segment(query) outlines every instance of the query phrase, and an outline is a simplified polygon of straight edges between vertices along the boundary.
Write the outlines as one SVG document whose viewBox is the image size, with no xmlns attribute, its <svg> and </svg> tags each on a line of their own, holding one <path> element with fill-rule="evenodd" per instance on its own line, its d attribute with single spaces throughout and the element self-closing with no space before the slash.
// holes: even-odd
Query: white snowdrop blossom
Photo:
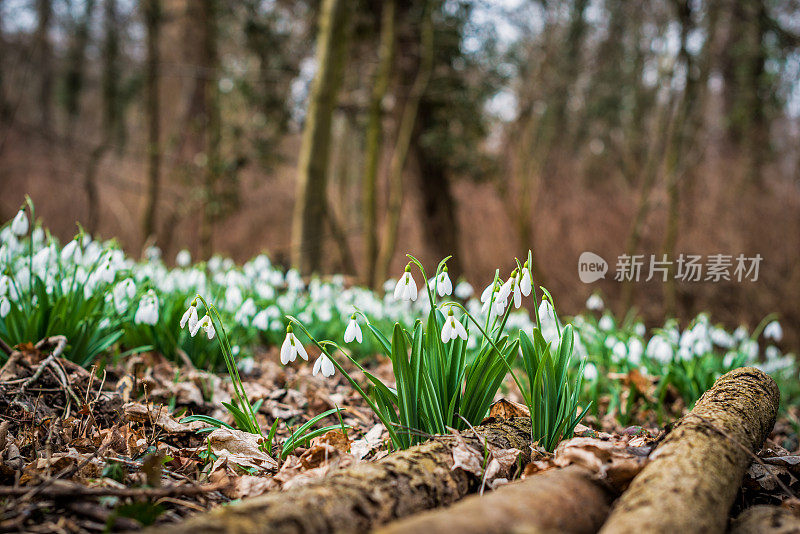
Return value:
<svg viewBox="0 0 800 534">
<path fill-rule="evenodd" d="M 177 253 L 176 258 L 176 264 L 180 267 L 184 268 L 188 267 L 191 263 L 191 255 L 189 251 L 185 249 L 183 249 Z"/>
<path fill-rule="evenodd" d="M 469 283 L 465 281 L 461 281 L 455 286 L 454 290 L 454 294 L 458 299 L 466 300 L 470 298 L 474 293 L 474 288 Z"/>
<path fill-rule="evenodd" d="M 14 218 L 11 224 L 11 230 L 14 235 L 19 236 L 23 236 L 28 233 L 29 226 L 29 222 L 26 213 L 24 209 L 20 209 L 16 216 Z"/>
<path fill-rule="evenodd" d="M 669 341 L 660 336 L 654 336 L 647 345 L 647 353 L 657 361 L 663 364 L 669 363 L 672 359 L 673 355 L 673 348 Z"/>
<path fill-rule="evenodd" d="M 189 307 L 185 312 L 182 317 L 180 321 L 180 328 L 183 329 L 188 324 L 190 332 L 194 331 L 196 334 L 196 326 L 198 322 L 197 305 L 197 301 L 193 300 Z"/>
<path fill-rule="evenodd" d="M 194 327 L 190 327 L 190 335 L 193 337 L 198 333 L 200 329 L 203 329 L 206 333 L 209 340 L 213 339 L 215 336 L 215 329 L 213 325 L 213 322 L 208 314 L 206 314 L 196 323 L 195 323 Z"/>
<path fill-rule="evenodd" d="M 416 301 L 418 294 L 418 289 L 411 273 L 411 269 L 410 264 L 406 266 L 404 273 L 398 281 L 394 291 L 394 297 L 396 300 L 411 301 Z"/>
<path fill-rule="evenodd" d="M 286 337 L 281 347 L 280 356 L 281 363 L 285 365 L 296 360 L 298 353 L 304 360 L 308 361 L 308 355 L 302 344 L 294 334 L 291 324 L 287 328 L 287 332 Z"/>
<path fill-rule="evenodd" d="M 269 317 L 266 310 L 260 310 L 254 317 L 252 321 L 252 325 L 256 328 L 263 331 L 269 330 Z"/>
<path fill-rule="evenodd" d="M 604 304 L 603 300 L 599 295 L 595 293 L 588 298 L 586 302 L 586 309 L 594 311 L 599 311 L 604 308 Z"/>
<path fill-rule="evenodd" d="M 527 297 L 531 294 L 532 288 L 533 283 L 531 274 L 527 260 L 523 267 L 521 272 L 520 283 L 520 289 L 523 295 Z"/>
<path fill-rule="evenodd" d="M 321 372 L 323 376 L 327 378 L 332 376 L 335 372 L 335 368 L 332 362 L 328 356 L 324 352 L 320 354 L 320 355 L 315 362 L 313 367 L 312 374 L 314 376 Z"/>
<path fill-rule="evenodd" d="M 351 317 L 344 334 L 344 339 L 345 343 L 352 343 L 355 339 L 358 343 L 362 343 L 362 332 L 360 327 L 357 322 L 355 313 Z"/>
<path fill-rule="evenodd" d="M 153 290 L 149 290 L 140 300 L 134 319 L 134 324 L 145 324 L 154 325 L 158 322 L 159 312 L 159 305 L 157 296 Z"/>
<path fill-rule="evenodd" d="M 610 315 L 603 315 L 603 316 L 598 323 L 598 327 L 602 330 L 607 331 L 614 329 L 614 324 L 613 320 Z"/>
<path fill-rule="evenodd" d="M 115 308 L 120 314 L 127 310 L 129 301 L 135 296 L 136 290 L 136 286 L 132 279 L 127 278 L 115 286 L 113 290 L 113 300 Z"/>
<path fill-rule="evenodd" d="M 80 253 L 78 241 L 75 238 L 63 247 L 60 254 L 62 261 L 67 262 L 73 262 L 77 263 L 80 262 Z"/>
<path fill-rule="evenodd" d="M 451 294 L 453 289 L 452 283 L 449 277 L 448 270 L 447 266 L 445 265 L 442 271 L 439 275 L 437 281 L 437 292 L 440 297 Z"/>
<path fill-rule="evenodd" d="M 522 294 L 519 281 L 515 274 L 513 284 L 513 300 L 515 308 L 518 309 L 521 307 Z"/>
<path fill-rule="evenodd" d="M 441 333 L 441 339 L 444 344 L 459 337 L 463 340 L 467 340 L 467 333 L 463 324 L 455 319 L 452 308 L 450 308 Z"/>
<path fill-rule="evenodd" d="M 772 321 L 767 324 L 763 331 L 763 335 L 765 339 L 771 339 L 777 342 L 780 342 L 783 336 L 783 331 L 781 326 L 778 321 Z"/>
<path fill-rule="evenodd" d="M 590 362 L 585 365 L 583 372 L 583 379 L 589 381 L 593 381 L 597 379 L 599 374 L 596 365 Z"/>
<path fill-rule="evenodd" d="M 3 295 L 4 296 L 0 296 L 0 318 L 5 318 L 10 312 L 11 307 L 10 302 L 7 296 Z"/>
</svg>

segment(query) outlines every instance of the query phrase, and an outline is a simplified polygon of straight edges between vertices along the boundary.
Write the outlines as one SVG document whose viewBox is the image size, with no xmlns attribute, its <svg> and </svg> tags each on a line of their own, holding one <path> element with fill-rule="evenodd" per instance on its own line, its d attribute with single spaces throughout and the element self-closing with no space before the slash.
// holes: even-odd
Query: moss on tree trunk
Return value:
<svg viewBox="0 0 800 534">
<path fill-rule="evenodd" d="M 738 518 L 733 521 L 730 531 L 731 534 L 757 534 L 768 532 L 775 534 L 800 534 L 800 511 L 778 506 L 758 505 L 745 510 Z"/>
<path fill-rule="evenodd" d="M 751 458 L 750 453 L 759 449 L 773 427 L 779 404 L 779 391 L 773 379 L 756 368 L 741 368 L 725 374 L 703 395 L 691 412 L 681 419 L 651 455 L 651 461 L 634 480 L 628 490 L 616 503 L 602 533 L 625 533 L 658 532 L 683 534 L 724 532 L 727 525 L 729 512 Z"/>
<path fill-rule="evenodd" d="M 590 534 L 597 532 L 607 517 L 614 497 L 613 492 L 595 479 L 590 471 L 576 465 L 560 469 L 549 470 L 519 482 L 511 483 L 487 495 L 469 497 L 446 509 L 428 512 L 396 522 L 378 530 L 378 534 L 435 533 L 457 532 L 461 534 L 479 533 L 483 534 L 520 532 L 531 533 L 557 532 L 561 533 Z"/>
<path fill-rule="evenodd" d="M 274 532 L 288 533 L 363 532 L 377 525 L 424 510 L 453 503 L 477 488 L 480 482 L 476 476 L 459 469 L 453 470 L 452 448 L 457 444 L 452 437 L 442 436 L 426 443 L 392 454 L 377 462 L 364 462 L 302 487 L 250 499 L 203 514 L 178 525 L 158 527 L 157 532 L 196 534 L 203 532 L 221 532 L 247 534 Z M 496 447 L 522 449 L 525 463 L 530 441 L 530 419 L 515 418 L 476 427 L 476 431 L 490 444 Z M 482 441 L 474 436 L 464 436 L 470 445 L 482 451 Z"/>
</svg>

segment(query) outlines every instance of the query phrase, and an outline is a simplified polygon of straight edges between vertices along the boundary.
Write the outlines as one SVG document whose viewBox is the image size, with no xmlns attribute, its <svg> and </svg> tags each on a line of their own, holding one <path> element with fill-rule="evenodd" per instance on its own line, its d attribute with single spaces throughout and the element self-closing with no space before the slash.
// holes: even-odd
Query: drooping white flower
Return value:
<svg viewBox="0 0 800 534">
<path fill-rule="evenodd" d="M 459 337 L 463 340 L 467 340 L 467 333 L 465 328 L 462 323 L 456 320 L 453 313 L 452 307 L 450 308 L 441 333 L 441 339 L 444 344 Z"/>
<path fill-rule="evenodd" d="M 323 352 L 317 359 L 314 364 L 312 372 L 312 375 L 315 376 L 321 371 L 323 377 L 331 377 L 335 372 L 335 368 L 332 362 L 328 356 Z"/>
<path fill-rule="evenodd" d="M 587 299 L 586 304 L 586 309 L 594 311 L 601 311 L 604 307 L 604 303 L 602 298 L 598 294 L 594 293 Z"/>
<path fill-rule="evenodd" d="M 115 308 L 118 313 L 123 313 L 128 307 L 128 301 L 132 299 L 135 296 L 136 290 L 135 284 L 132 279 L 128 278 L 117 284 L 113 290 L 113 299 Z"/>
<path fill-rule="evenodd" d="M 532 278 L 528 264 L 527 260 L 522 268 L 520 282 L 520 287 L 522 294 L 526 297 L 530 295 L 532 288 Z"/>
<path fill-rule="evenodd" d="M 11 232 L 17 236 L 23 236 L 28 233 L 29 226 L 29 222 L 26 213 L 24 209 L 20 209 L 17 214 L 14 218 L 11 224 Z"/>
<path fill-rule="evenodd" d="M 60 255 L 63 262 L 71 261 L 76 263 L 80 261 L 80 253 L 78 241 L 75 239 L 73 239 L 63 247 Z"/>
<path fill-rule="evenodd" d="M 298 339 L 293 333 L 292 325 L 288 325 L 287 328 L 287 332 L 286 337 L 281 347 L 280 356 L 281 363 L 285 365 L 295 360 L 298 353 L 304 360 L 308 361 L 308 356 L 305 349 Z"/>
<path fill-rule="evenodd" d="M 345 343 L 350 343 L 355 339 L 358 343 L 362 343 L 362 332 L 356 320 L 356 316 L 354 313 L 351 317 L 344 334 L 344 339 Z"/>
<path fill-rule="evenodd" d="M 445 265 L 441 273 L 439 274 L 437 282 L 437 291 L 439 296 L 442 297 L 446 295 L 450 295 L 452 292 L 452 283 L 449 277 L 447 265 Z"/>
<path fill-rule="evenodd" d="M 158 299 L 155 293 L 151 289 L 141 299 L 134 318 L 134 322 L 137 324 L 145 324 L 154 325 L 157 323 L 159 315 L 159 308 Z"/>
<path fill-rule="evenodd" d="M 515 276 L 513 284 L 513 300 L 515 308 L 519 309 L 521 305 L 522 296 L 521 289 L 519 281 Z"/>
<path fill-rule="evenodd" d="M 10 312 L 11 307 L 9 299 L 4 295 L 0 297 L 0 318 L 5 318 Z"/>
<path fill-rule="evenodd" d="M 260 310 L 254 317 L 252 321 L 252 325 L 256 328 L 263 331 L 269 330 L 269 317 L 266 310 Z"/>
<path fill-rule="evenodd" d="M 767 324 L 763 331 L 764 339 L 771 339 L 777 342 L 781 341 L 783 334 L 782 328 L 779 322 L 774 320 Z"/>
<path fill-rule="evenodd" d="M 189 266 L 191 263 L 191 255 L 189 251 L 185 249 L 183 249 L 177 253 L 176 258 L 176 264 L 180 267 L 184 268 Z"/>
<path fill-rule="evenodd" d="M 511 274 L 507 281 L 501 286 L 499 291 L 498 296 L 501 300 L 506 301 L 509 296 L 510 295 L 518 273 L 516 268 Z"/>
<path fill-rule="evenodd" d="M 418 289 L 411 273 L 411 268 L 409 263 L 405 269 L 404 273 L 398 281 L 394 291 L 394 298 L 397 300 L 412 301 L 416 301 L 418 294 Z"/>
<path fill-rule="evenodd" d="M 492 294 L 496 292 L 499 288 L 496 283 L 496 280 L 493 280 L 490 284 L 485 287 L 481 294 L 480 299 L 481 303 L 485 303 L 491 300 Z"/>
<path fill-rule="evenodd" d="M 213 325 L 213 322 L 208 314 L 205 314 L 198 322 L 194 324 L 194 327 L 190 326 L 190 335 L 193 337 L 198 333 L 200 329 L 203 329 L 206 333 L 209 340 L 213 339 L 215 336 L 215 329 Z"/>
<path fill-rule="evenodd" d="M 605 314 L 607 315 L 603 315 L 598 323 L 598 327 L 602 330 L 607 331 L 614 329 L 614 322 L 610 315 Z"/>
<path fill-rule="evenodd" d="M 590 381 L 594 381 L 598 376 L 598 372 L 597 368 L 594 363 L 589 362 L 585 366 L 583 370 L 583 376 L 584 380 Z"/>
<path fill-rule="evenodd" d="M 197 306 L 197 302 L 195 298 L 190 305 L 183 315 L 180 321 L 180 328 L 182 329 L 188 324 L 190 332 L 194 331 L 196 334 L 196 327 L 198 322 Z"/>
<path fill-rule="evenodd" d="M 474 293 L 474 288 L 469 283 L 465 281 L 461 281 L 455 286 L 454 290 L 454 294 L 458 299 L 466 300 L 470 298 Z"/>
</svg>

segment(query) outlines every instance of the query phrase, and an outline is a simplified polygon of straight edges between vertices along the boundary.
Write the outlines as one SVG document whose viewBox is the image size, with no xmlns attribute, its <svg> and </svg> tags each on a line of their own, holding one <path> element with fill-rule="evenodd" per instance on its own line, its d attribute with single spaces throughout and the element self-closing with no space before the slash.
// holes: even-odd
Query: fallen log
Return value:
<svg viewBox="0 0 800 534">
<path fill-rule="evenodd" d="M 176 534 L 220 533 L 254 534 L 263 532 L 300 533 L 363 532 L 383 523 L 421 511 L 455 502 L 477 488 L 481 481 L 476 475 L 460 469 L 454 469 L 453 449 L 459 442 L 448 436 L 441 436 L 425 443 L 389 455 L 379 461 L 361 463 L 304 486 L 253 498 L 197 516 L 176 525 L 162 525 L 149 532 L 168 532 Z M 472 447 L 483 452 L 483 439 L 491 446 L 504 449 L 520 449 L 524 464 L 529 460 L 531 426 L 529 418 L 518 417 L 489 423 L 475 428 L 479 438 L 467 431 L 462 438 Z"/>
<path fill-rule="evenodd" d="M 614 498 L 614 492 L 594 477 L 591 471 L 577 465 L 571 465 L 564 468 L 548 470 L 520 481 L 508 484 L 491 493 L 481 496 L 471 496 L 445 509 L 426 512 L 388 525 L 377 530 L 377 534 L 442 533 L 458 532 L 462 534 L 476 533 L 539 533 L 552 532 L 582 534 L 593 534 L 601 527 L 607 516 Z"/>
<path fill-rule="evenodd" d="M 702 396 L 692 411 L 681 419 L 650 456 L 650 462 L 634 480 L 629 488 L 615 504 L 608 520 L 600 532 L 606 534 L 651 532 L 676 533 L 723 533 L 727 525 L 729 513 L 753 453 L 759 450 L 774 425 L 779 403 L 779 391 L 773 379 L 756 368 L 739 368 L 724 375 Z"/>
<path fill-rule="evenodd" d="M 747 509 L 743 512 L 731 523 L 730 534 L 757 534 L 768 532 L 775 534 L 800 534 L 800 511 L 782 506 L 758 505 Z"/>
</svg>

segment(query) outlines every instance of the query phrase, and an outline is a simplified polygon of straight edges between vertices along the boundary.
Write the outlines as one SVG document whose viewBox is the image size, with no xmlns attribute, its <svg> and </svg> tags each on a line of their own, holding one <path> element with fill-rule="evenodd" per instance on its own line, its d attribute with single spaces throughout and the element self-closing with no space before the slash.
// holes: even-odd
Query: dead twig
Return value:
<svg viewBox="0 0 800 534">
<path fill-rule="evenodd" d="M 176 495 L 194 495 L 218 491 L 225 488 L 230 484 L 228 480 L 222 482 L 210 484 L 173 486 L 158 488 L 128 488 L 106 487 L 88 487 L 75 483 L 60 482 L 46 487 L 40 487 L 37 494 L 43 497 L 55 498 L 70 497 L 102 497 L 109 496 L 123 498 L 127 497 L 156 498 L 168 497 Z M 30 492 L 30 488 L 24 487 L 0 486 L 0 496 L 23 496 Z"/>
</svg>

